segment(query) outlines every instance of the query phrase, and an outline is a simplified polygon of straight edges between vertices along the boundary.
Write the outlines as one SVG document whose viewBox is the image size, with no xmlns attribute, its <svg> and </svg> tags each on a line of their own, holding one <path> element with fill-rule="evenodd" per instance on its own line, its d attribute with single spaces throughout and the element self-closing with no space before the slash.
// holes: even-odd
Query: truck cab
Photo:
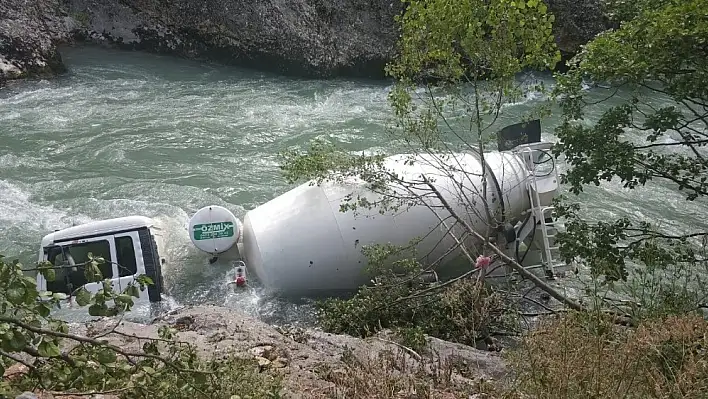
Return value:
<svg viewBox="0 0 708 399">
<path fill-rule="evenodd" d="M 141 216 L 129 216 L 92 222 L 53 232 L 42 238 L 38 262 L 47 261 L 57 267 L 54 281 L 49 282 L 38 272 L 37 277 L 37 286 L 39 290 L 64 293 L 71 296 L 82 286 L 91 293 L 95 293 L 103 288 L 102 282 L 87 282 L 82 264 L 88 261 L 88 254 L 105 259 L 105 263 L 99 265 L 103 278 L 111 280 L 114 290 L 122 291 L 139 275 L 144 274 L 151 278 L 154 283 L 141 292 L 141 299 L 147 298 L 150 302 L 160 302 L 163 288 L 162 268 L 165 264 L 165 259 L 159 254 L 164 254 L 163 231 L 153 219 Z"/>
</svg>

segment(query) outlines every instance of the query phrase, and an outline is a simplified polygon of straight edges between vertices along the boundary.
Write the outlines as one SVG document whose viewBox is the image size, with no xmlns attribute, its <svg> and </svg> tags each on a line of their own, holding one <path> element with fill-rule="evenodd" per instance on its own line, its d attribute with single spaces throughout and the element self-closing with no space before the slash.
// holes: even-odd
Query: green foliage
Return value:
<svg viewBox="0 0 708 399">
<path fill-rule="evenodd" d="M 562 176 L 562 183 L 568 184 L 572 193 L 580 194 L 586 185 L 619 179 L 626 188 L 634 188 L 656 180 L 673 185 L 684 192 L 687 200 L 702 198 L 708 193 L 708 165 L 706 147 L 708 143 L 708 65 L 705 61 L 708 57 L 708 2 L 704 0 L 617 2 L 613 6 L 625 21 L 618 29 L 599 35 L 572 61 L 569 73 L 559 75 L 556 91 L 563 113 L 563 121 L 557 130 L 559 141 L 554 148 L 555 155 L 564 155 L 570 168 Z M 566 259 L 576 258 L 590 267 L 592 276 L 629 297 L 625 310 L 637 317 L 653 317 L 659 314 L 692 311 L 704 298 L 703 282 L 708 265 L 705 254 L 707 232 L 703 231 L 674 234 L 660 233 L 662 221 L 631 222 L 628 218 L 591 223 L 578 216 L 579 206 L 566 204 L 558 207 L 567 218 L 566 232 L 560 235 L 561 250 Z M 614 101 L 614 105 L 605 110 L 593 125 L 582 119 L 607 101 Z M 587 81 L 603 83 L 608 95 L 596 95 L 597 89 L 587 92 L 582 86 Z M 619 89 L 630 95 L 623 98 L 616 98 Z"/>
<path fill-rule="evenodd" d="M 601 295 L 598 291 L 603 288 L 612 290 L 615 295 L 624 298 L 621 304 L 612 304 L 636 320 L 659 317 L 668 314 L 680 314 L 696 311 L 699 305 L 706 302 L 708 295 L 705 290 L 708 267 L 705 242 L 698 245 L 691 240 L 696 237 L 703 238 L 704 234 L 688 235 L 666 235 L 656 226 L 646 222 L 633 223 L 627 218 L 604 222 L 590 223 L 579 215 L 580 207 L 576 204 L 558 205 L 559 215 L 564 216 L 566 229 L 557 236 L 562 243 L 561 252 L 566 262 L 579 259 L 590 267 L 590 275 L 596 285 L 587 293 L 590 297 Z"/>
<path fill-rule="evenodd" d="M 666 4 L 666 0 L 602 0 L 602 4 L 605 10 L 605 14 L 609 19 L 611 21 L 618 25 L 632 20 L 640 15 L 643 10 L 660 8 Z"/>
<path fill-rule="evenodd" d="M 515 328 L 514 319 L 505 313 L 513 306 L 504 296 L 494 290 L 482 280 L 473 276 L 442 283 L 426 283 L 422 276 L 426 270 L 401 248 L 388 245 L 376 245 L 366 249 L 371 272 L 376 275 L 373 285 L 363 287 L 350 299 L 331 298 L 318 303 L 318 322 L 326 331 L 364 337 L 372 335 L 384 329 L 394 329 L 408 346 L 419 348 L 424 344 L 423 334 L 466 344 L 475 345 L 477 341 L 488 336 L 491 332 Z M 396 256 L 400 260 L 388 262 L 388 256 Z"/>
<path fill-rule="evenodd" d="M 61 293 L 39 292 L 34 278 L 26 277 L 19 261 L 7 262 L 0 255 L 0 375 L 13 363 L 24 363 L 30 372 L 14 379 L 0 381 L 0 396 L 33 389 L 70 392 L 109 392 L 128 398 L 228 398 L 233 394 L 255 398 L 278 397 L 280 382 L 259 374 L 257 363 L 232 357 L 207 361 L 199 358 L 195 347 L 178 341 L 172 329 L 162 326 L 158 338 L 139 338 L 143 340 L 142 352 L 134 352 L 114 345 L 105 340 L 70 334 L 68 323 L 51 317 L 51 310 L 60 306 L 67 296 Z M 102 288 L 93 295 L 81 286 L 74 293 L 77 304 L 94 316 L 117 316 L 131 310 L 134 304 L 133 300 L 151 281 L 145 276 L 140 276 L 121 292 L 115 292 L 109 280 L 103 280 Z M 102 281 L 99 265 L 105 261 L 101 258 L 89 256 L 89 261 L 83 265 L 89 282 Z M 54 267 L 45 261 L 35 269 L 50 281 L 54 278 Z"/>
<path fill-rule="evenodd" d="M 406 0 L 407 10 L 398 20 L 402 30 L 398 56 L 387 68 L 387 73 L 396 80 L 388 98 L 394 112 L 395 123 L 387 130 L 392 146 L 403 152 L 402 163 L 424 167 L 431 180 L 444 176 L 451 179 L 450 187 L 464 187 L 479 194 L 471 198 L 463 193 L 450 201 L 472 207 L 487 199 L 487 173 L 484 158 L 493 127 L 504 105 L 518 100 L 526 89 L 544 91 L 543 84 L 518 84 L 517 75 L 526 70 L 551 68 L 561 59 L 552 34 L 553 18 L 543 1 Z M 507 305 L 501 296 L 483 282 L 468 276 L 448 284 L 430 286 L 421 283 L 421 273 L 437 265 L 423 265 L 413 256 L 403 254 L 386 245 L 364 249 L 375 284 L 361 289 L 357 295 L 347 300 L 333 299 L 320 304 L 320 322 L 327 331 L 366 336 L 384 328 L 396 328 L 416 343 L 414 331 L 472 344 L 491 329 L 508 327 L 502 311 Z M 291 183 L 301 179 L 311 179 L 318 184 L 328 181 L 351 184 L 352 192 L 344 198 L 340 211 L 356 211 L 362 209 L 403 212 L 410 206 L 428 205 L 436 195 L 417 174 L 399 175 L 387 168 L 382 154 L 368 155 L 351 154 L 323 141 L 316 141 L 305 152 L 293 149 L 283 153 L 283 171 Z M 483 170 L 466 171 L 460 166 L 455 156 L 458 150 L 479 154 Z M 480 215 L 491 230 L 496 227 L 496 216 L 485 205 L 486 215 Z M 481 176 L 482 183 L 470 185 L 469 173 Z M 468 248 L 475 256 L 486 248 Z M 445 218 L 445 211 L 431 210 L 439 213 L 441 220 Z M 421 91 L 420 82 L 428 80 Z"/>
<path fill-rule="evenodd" d="M 552 32 L 553 16 L 548 14 L 546 3 L 536 0 L 521 1 L 503 0 L 484 1 L 480 0 L 434 0 L 430 1 L 404 0 L 407 5 L 407 11 L 398 19 L 403 30 L 399 43 L 400 57 L 388 67 L 388 73 L 398 80 L 416 80 L 426 75 L 449 82 L 462 83 L 482 78 L 486 80 L 509 79 L 524 68 L 551 68 L 559 59 Z"/>
<path fill-rule="evenodd" d="M 517 74 L 528 68 L 545 68 L 553 65 L 561 58 L 551 33 L 553 16 L 548 14 L 545 3 L 536 0 L 522 1 L 495 0 L 491 1 L 407 1 L 407 10 L 398 20 L 402 29 L 399 55 L 387 68 L 387 73 L 397 81 L 389 97 L 396 119 L 395 127 L 388 130 L 393 145 L 398 145 L 413 156 L 434 151 L 452 151 L 450 140 L 461 142 L 464 149 L 468 151 L 473 143 L 478 143 L 480 152 L 490 136 L 486 134 L 506 102 L 515 101 L 524 93 L 515 82 Z M 290 183 L 303 179 L 342 181 L 344 177 L 357 177 L 385 196 L 400 197 L 400 193 L 387 190 L 387 186 L 404 183 L 401 177 L 393 175 L 382 166 L 383 154 L 357 155 L 337 149 L 334 145 L 317 140 L 305 151 L 290 149 L 282 154 L 281 168 Z M 416 84 L 423 75 L 434 78 L 441 88 L 427 87 L 425 95 L 416 99 Z M 367 208 L 380 207 L 380 203 L 365 203 Z M 530 90 L 545 90 L 541 85 L 534 85 Z M 356 198 L 347 198 L 346 202 L 356 203 Z"/>
<path fill-rule="evenodd" d="M 364 287 L 351 299 L 329 299 L 319 304 L 319 324 L 328 332 L 366 337 L 384 329 L 395 329 L 402 333 L 408 344 L 420 342 L 418 334 L 422 333 L 450 341 L 463 343 L 474 346 L 480 340 L 490 335 L 491 332 L 506 331 L 516 327 L 505 313 L 509 308 L 503 297 L 489 288 L 484 283 L 473 278 L 467 278 L 453 283 L 445 287 L 423 293 L 406 285 L 403 281 L 375 287 Z"/>
<path fill-rule="evenodd" d="M 628 187 L 635 187 L 655 178 L 674 182 L 691 200 L 708 193 L 708 163 L 705 159 L 705 146 L 708 142 L 708 135 L 705 131 L 708 121 L 706 102 L 708 95 L 708 67 L 705 62 L 708 57 L 708 19 L 704 13 L 708 3 L 704 0 L 666 1 L 663 7 L 643 9 L 637 18 L 623 25 L 621 29 L 597 36 L 573 62 L 573 67 L 567 75 L 559 75 L 557 89 L 565 120 L 557 131 L 561 143 L 555 148 L 556 153 L 565 155 L 571 168 L 564 177 L 564 183 L 570 184 L 573 192 L 581 192 L 584 185 L 618 177 Z M 585 109 L 594 105 L 598 101 L 591 102 L 582 88 L 583 79 L 610 85 L 609 94 L 617 87 L 632 91 L 631 99 L 607 110 L 595 125 L 588 127 L 577 121 L 583 117 Z M 668 104 L 657 109 L 651 100 L 658 96 Z"/>
</svg>

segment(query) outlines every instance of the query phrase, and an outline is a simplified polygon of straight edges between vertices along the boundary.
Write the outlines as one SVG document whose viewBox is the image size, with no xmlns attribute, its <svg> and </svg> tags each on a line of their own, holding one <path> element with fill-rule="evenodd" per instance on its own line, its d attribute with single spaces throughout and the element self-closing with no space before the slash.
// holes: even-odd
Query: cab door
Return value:
<svg viewBox="0 0 708 399">
<path fill-rule="evenodd" d="M 132 231 L 114 235 L 117 259 L 115 266 L 116 267 L 115 274 L 116 278 L 113 282 L 113 289 L 120 292 L 124 291 L 129 284 L 134 281 L 136 276 L 145 273 L 143 254 L 138 231 Z M 140 299 L 147 299 L 147 290 L 140 291 Z"/>
</svg>

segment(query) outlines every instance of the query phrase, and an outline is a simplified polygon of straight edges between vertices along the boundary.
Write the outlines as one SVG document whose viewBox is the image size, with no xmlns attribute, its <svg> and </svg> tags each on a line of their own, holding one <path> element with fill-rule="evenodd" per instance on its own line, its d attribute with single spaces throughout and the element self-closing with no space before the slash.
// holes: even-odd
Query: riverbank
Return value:
<svg viewBox="0 0 708 399">
<path fill-rule="evenodd" d="M 388 383 L 395 382 L 399 389 L 416 389 L 415 384 L 430 385 L 435 393 L 434 397 L 454 397 L 453 392 L 468 392 L 482 381 L 502 380 L 506 374 L 506 368 L 498 352 L 481 350 L 429 337 L 430 354 L 419 354 L 395 342 L 388 332 L 370 338 L 362 339 L 344 335 L 329 334 L 315 329 L 291 329 L 272 326 L 236 310 L 213 306 L 189 306 L 168 314 L 147 325 L 109 319 L 71 326 L 70 333 L 106 340 L 126 351 L 142 351 L 142 342 L 130 336 L 157 338 L 160 326 L 168 326 L 177 329 L 177 340 L 187 342 L 197 347 L 200 354 L 206 358 L 223 358 L 231 354 L 241 358 L 254 359 L 254 367 L 259 372 L 282 378 L 284 397 L 295 398 L 363 397 L 352 394 L 377 396 L 374 390 L 385 390 Z M 6 376 L 22 371 L 17 367 L 7 371 Z"/>
<path fill-rule="evenodd" d="M 394 19 L 403 9 L 403 3 L 378 0 L 363 3 L 349 0 L 332 3 L 313 0 L 250 2 L 239 0 L 214 0 L 204 3 L 191 0 L 181 0 L 167 3 L 156 0 L 133 0 L 96 2 L 88 0 L 8 0 L 0 4 L 0 80 L 33 77 L 46 77 L 63 73 L 66 69 L 57 50 L 58 45 L 80 42 L 129 50 L 136 50 L 220 63 L 293 76 L 313 78 L 343 77 L 384 78 L 384 65 L 394 57 L 398 31 Z M 549 9 L 555 16 L 554 33 L 561 51 L 566 58 L 577 52 L 580 46 L 608 27 L 599 0 L 577 3 L 566 0 L 547 0 Z"/>
</svg>

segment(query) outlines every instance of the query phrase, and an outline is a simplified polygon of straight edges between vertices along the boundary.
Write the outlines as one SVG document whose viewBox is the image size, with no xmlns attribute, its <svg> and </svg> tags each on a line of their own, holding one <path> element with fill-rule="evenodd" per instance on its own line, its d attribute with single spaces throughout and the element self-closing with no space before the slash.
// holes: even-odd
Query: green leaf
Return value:
<svg viewBox="0 0 708 399">
<path fill-rule="evenodd" d="M 59 347 L 53 342 L 43 339 L 38 346 L 37 350 L 40 355 L 44 357 L 57 357 L 61 355 Z"/>
<path fill-rule="evenodd" d="M 96 358 L 100 363 L 104 364 L 113 363 L 115 362 L 117 357 L 115 352 L 114 351 L 107 348 L 103 348 L 96 353 Z"/>
<path fill-rule="evenodd" d="M 148 276 L 144 274 L 140 275 L 135 279 L 142 285 L 152 285 L 154 284 L 152 279 Z"/>
<path fill-rule="evenodd" d="M 12 337 L 9 342 L 9 345 L 12 350 L 17 351 L 24 349 L 27 344 L 27 342 L 26 338 L 20 331 L 14 330 L 12 333 Z"/>
<path fill-rule="evenodd" d="M 43 302 L 38 302 L 35 308 L 36 311 L 40 316 L 45 318 L 49 316 L 51 312 L 51 309 L 47 303 Z"/>
<path fill-rule="evenodd" d="M 103 304 L 94 304 L 89 307 L 88 311 L 89 315 L 94 316 L 105 316 L 107 311 L 107 307 L 104 302 Z"/>
<path fill-rule="evenodd" d="M 40 271 L 42 274 L 48 282 L 52 282 L 55 280 L 56 276 L 55 270 L 53 269 L 45 269 Z"/>
<path fill-rule="evenodd" d="M 7 290 L 6 296 L 8 300 L 11 304 L 18 305 L 24 302 L 24 298 L 25 292 L 24 288 L 20 287 L 15 287 Z"/>
<path fill-rule="evenodd" d="M 132 284 L 126 288 L 126 294 L 139 299 L 140 293 L 137 285 L 133 284 Z"/>
<path fill-rule="evenodd" d="M 56 292 L 52 294 L 52 297 L 56 300 L 65 300 L 67 299 L 67 295 L 64 293 L 58 292 Z"/>
<path fill-rule="evenodd" d="M 91 300 L 91 295 L 89 291 L 87 290 L 82 286 L 76 293 L 75 298 L 78 305 L 83 307 L 89 304 Z"/>
<path fill-rule="evenodd" d="M 51 330 L 64 333 L 68 333 L 68 325 L 64 322 L 60 320 L 51 320 L 48 325 Z"/>
</svg>

